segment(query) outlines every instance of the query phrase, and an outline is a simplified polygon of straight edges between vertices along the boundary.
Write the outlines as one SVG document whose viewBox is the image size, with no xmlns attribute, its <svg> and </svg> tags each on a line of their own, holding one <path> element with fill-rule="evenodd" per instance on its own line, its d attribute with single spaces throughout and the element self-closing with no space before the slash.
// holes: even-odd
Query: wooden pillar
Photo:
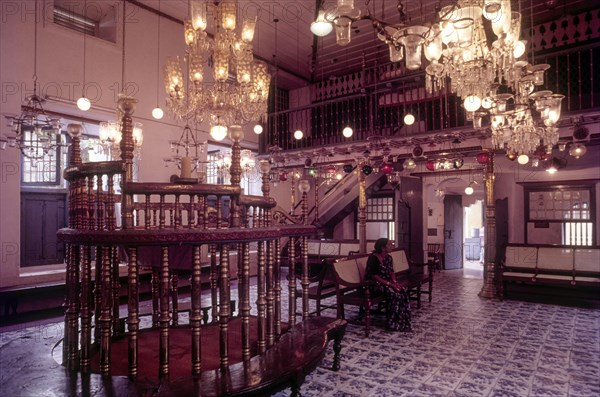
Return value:
<svg viewBox="0 0 600 397">
<path fill-rule="evenodd" d="M 289 251 L 288 274 L 288 322 L 291 328 L 295 325 L 296 318 L 296 282 L 295 267 L 296 245 L 297 238 L 291 236 L 289 242 L 289 246 L 288 253 Z"/>
<path fill-rule="evenodd" d="M 80 295 L 81 305 L 81 330 L 80 343 L 81 347 L 80 360 L 80 370 L 85 373 L 89 371 L 90 366 L 91 346 L 91 336 L 92 314 L 91 305 L 92 301 L 91 280 L 91 261 L 90 246 L 82 246 L 81 263 L 81 291 Z"/>
<path fill-rule="evenodd" d="M 367 253 L 366 224 L 366 205 L 367 201 L 366 194 L 366 178 L 363 172 L 361 172 L 361 163 L 357 168 L 359 184 L 359 209 L 358 213 L 359 227 L 359 241 L 360 253 Z"/>
<path fill-rule="evenodd" d="M 100 258 L 101 273 L 101 279 L 100 287 L 101 299 L 99 324 L 100 332 L 100 370 L 102 374 L 106 375 L 110 374 L 110 365 L 111 345 L 110 341 L 112 321 L 112 275 L 110 263 L 111 261 L 111 247 L 100 247 L 101 256 L 97 258 L 97 267 Z"/>
<path fill-rule="evenodd" d="M 479 297 L 490 299 L 499 297 L 498 286 L 496 280 L 496 227 L 494 195 L 494 183 L 495 179 L 494 172 L 494 159 L 493 152 L 490 152 L 488 161 L 484 170 L 485 184 L 485 212 L 486 216 L 485 223 L 485 248 L 484 257 L 485 261 L 484 268 L 484 276 L 482 289 L 479 293 Z"/>
<path fill-rule="evenodd" d="M 266 271 L 265 246 L 265 241 L 258 241 L 258 247 L 257 258 L 258 262 L 257 285 L 257 294 L 258 294 L 256 303 L 257 307 L 258 323 L 258 350 L 260 354 L 266 350 L 266 288 L 265 275 Z"/>
</svg>

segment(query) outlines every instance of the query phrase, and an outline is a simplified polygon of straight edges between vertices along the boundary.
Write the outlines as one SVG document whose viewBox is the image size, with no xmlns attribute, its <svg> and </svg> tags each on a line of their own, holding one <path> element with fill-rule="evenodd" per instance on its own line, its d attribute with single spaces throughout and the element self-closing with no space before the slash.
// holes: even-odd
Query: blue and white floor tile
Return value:
<svg viewBox="0 0 600 397">
<path fill-rule="evenodd" d="M 369 338 L 364 338 L 364 326 L 350 323 L 343 342 L 341 370 L 336 373 L 325 368 L 330 365 L 333 354 L 331 348 L 322 367 L 309 376 L 301 389 L 302 395 L 312 396 L 317 389 L 322 396 L 358 396 L 531 397 L 600 397 L 600 310 L 516 301 L 490 301 L 478 298 L 477 294 L 481 288 L 482 280 L 463 278 L 460 272 L 446 271 L 435 275 L 433 301 L 430 305 L 426 300 L 420 310 L 413 306 L 413 333 L 388 333 L 381 328 L 381 320 L 376 319 Z M 347 310 L 346 317 L 350 320 L 357 319 L 358 311 Z M 289 396 L 290 390 L 275 394 L 278 397 Z M 324 311 L 323 315 L 335 316 L 335 312 Z"/>
</svg>

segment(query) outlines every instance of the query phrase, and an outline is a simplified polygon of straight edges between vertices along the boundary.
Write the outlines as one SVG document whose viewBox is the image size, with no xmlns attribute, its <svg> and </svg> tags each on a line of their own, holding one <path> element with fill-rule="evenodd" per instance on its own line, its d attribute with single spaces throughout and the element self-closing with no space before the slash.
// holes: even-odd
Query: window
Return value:
<svg viewBox="0 0 600 397">
<path fill-rule="evenodd" d="M 72 29 L 90 36 L 96 36 L 98 25 L 98 23 L 82 15 L 77 14 L 72 10 L 65 9 L 55 5 L 54 8 L 54 23 L 67 28 Z"/>
<path fill-rule="evenodd" d="M 586 246 L 593 245 L 594 237 L 595 202 L 593 186 L 567 186 L 537 188 L 530 188 L 526 190 L 527 237 L 527 243 L 563 244 L 561 245 Z"/>
<path fill-rule="evenodd" d="M 27 144 L 26 155 L 22 155 L 21 179 L 22 185 L 33 186 L 57 186 L 61 185 L 61 174 L 62 170 L 61 163 L 66 163 L 66 150 L 64 150 L 67 140 L 66 135 L 63 133 L 56 137 L 56 144 L 60 144 L 54 149 L 45 151 L 43 147 L 43 143 L 39 140 L 39 136 L 31 131 L 23 131 L 23 139 Z"/>
<path fill-rule="evenodd" d="M 375 240 L 381 237 L 386 237 L 392 240 L 395 240 L 395 228 L 394 205 L 394 196 L 380 196 L 380 197 L 367 198 L 366 209 L 367 235 L 367 240 Z M 359 222 L 356 223 L 357 230 L 356 235 L 358 235 Z"/>
</svg>

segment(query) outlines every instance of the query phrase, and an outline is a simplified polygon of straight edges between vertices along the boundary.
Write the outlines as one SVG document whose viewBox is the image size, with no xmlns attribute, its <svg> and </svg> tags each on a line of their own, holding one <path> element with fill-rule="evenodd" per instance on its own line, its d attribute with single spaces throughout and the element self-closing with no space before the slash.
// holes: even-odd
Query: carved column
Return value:
<svg viewBox="0 0 600 397">
<path fill-rule="evenodd" d="M 232 186 L 240 186 L 242 170 L 241 167 L 241 151 L 240 142 L 244 135 L 242 129 L 239 125 L 233 125 L 229 127 L 230 135 L 232 142 L 232 153 L 230 171 L 230 182 Z M 230 213 L 230 227 L 240 227 L 240 211 L 238 197 L 232 197 L 230 206 L 231 210 Z"/>
<path fill-rule="evenodd" d="M 359 186 L 359 209 L 358 213 L 359 227 L 359 244 L 361 253 L 367 253 L 366 228 L 366 205 L 367 201 L 366 196 L 366 178 L 363 172 L 361 172 L 361 164 L 357 167 Z"/>
<path fill-rule="evenodd" d="M 479 293 L 479 297 L 491 299 L 499 296 L 496 279 L 496 225 L 494 199 L 494 183 L 495 179 L 494 172 L 494 163 L 493 152 L 490 152 L 488 161 L 484 170 L 485 184 L 485 212 L 486 216 L 485 223 L 485 251 L 484 256 L 485 258 L 483 287 Z"/>
</svg>

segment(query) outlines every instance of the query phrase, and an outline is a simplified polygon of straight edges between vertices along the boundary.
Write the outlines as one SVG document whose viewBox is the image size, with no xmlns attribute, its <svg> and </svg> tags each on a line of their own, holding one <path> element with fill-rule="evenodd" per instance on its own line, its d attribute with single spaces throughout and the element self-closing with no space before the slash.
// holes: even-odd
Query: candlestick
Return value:
<svg viewBox="0 0 600 397">
<path fill-rule="evenodd" d="M 191 157 L 182 157 L 181 160 L 181 178 L 191 178 L 192 161 Z"/>
</svg>

